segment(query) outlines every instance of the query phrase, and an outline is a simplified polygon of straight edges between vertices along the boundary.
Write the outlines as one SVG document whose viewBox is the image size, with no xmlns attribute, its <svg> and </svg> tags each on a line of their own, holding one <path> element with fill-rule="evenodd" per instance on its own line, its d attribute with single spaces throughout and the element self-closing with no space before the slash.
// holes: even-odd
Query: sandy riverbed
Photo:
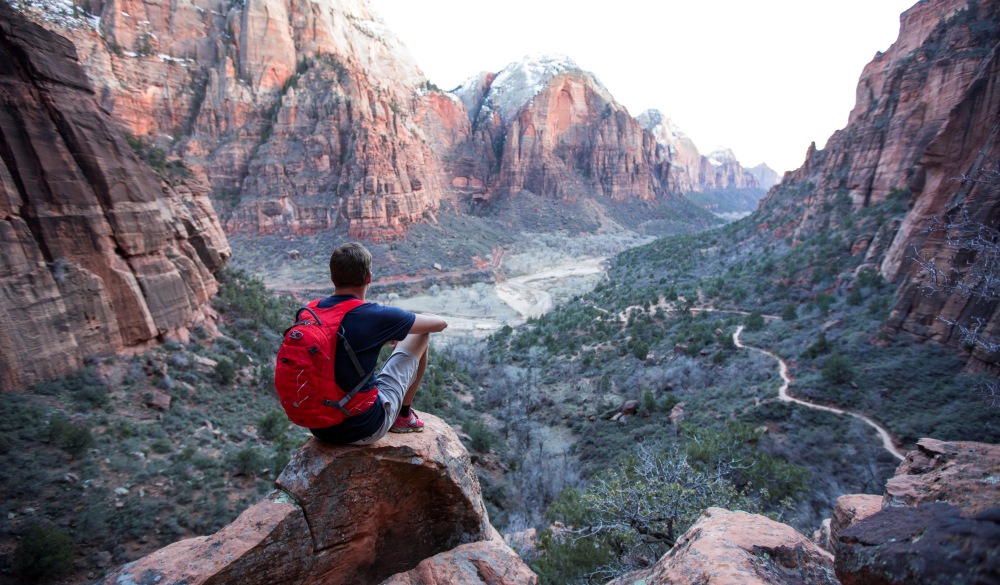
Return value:
<svg viewBox="0 0 1000 585">
<path fill-rule="evenodd" d="M 427 293 L 407 298 L 391 295 L 379 301 L 416 312 L 436 314 L 446 318 L 450 326 L 444 333 L 449 337 L 463 337 L 471 335 L 476 338 L 482 338 L 505 325 L 515 326 L 524 322 L 529 318 L 541 316 L 554 308 L 556 304 L 576 295 L 588 292 L 604 277 L 607 257 L 593 256 L 562 261 L 557 264 L 542 267 L 534 266 L 536 271 L 512 277 L 497 283 L 479 283 L 464 287 L 432 287 Z"/>
</svg>

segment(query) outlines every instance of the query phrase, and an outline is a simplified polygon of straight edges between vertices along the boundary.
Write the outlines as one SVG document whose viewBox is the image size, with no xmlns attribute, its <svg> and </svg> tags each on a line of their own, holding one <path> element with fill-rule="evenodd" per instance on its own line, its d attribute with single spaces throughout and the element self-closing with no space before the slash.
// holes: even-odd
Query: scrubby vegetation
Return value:
<svg viewBox="0 0 1000 585">
<path fill-rule="evenodd" d="M 308 432 L 289 423 L 275 397 L 272 384 L 274 354 L 298 304 L 269 294 L 261 281 L 238 272 L 224 271 L 219 276 L 221 290 L 213 305 L 220 315 L 219 334 L 196 328 L 187 342 L 173 341 L 135 357 L 94 358 L 77 374 L 6 395 L 0 403 L 0 465 L 7 471 L 0 476 L 0 516 L 6 520 L 4 536 L 0 541 L 0 581 L 29 582 L 65 579 L 74 582 L 91 581 L 106 570 L 182 538 L 211 533 L 232 521 L 240 512 L 268 492 L 296 449 L 309 437 Z M 417 408 L 448 414 L 455 408 L 453 391 L 462 387 L 454 362 L 435 355 Z"/>
<path fill-rule="evenodd" d="M 736 349 L 732 335 L 743 324 L 743 340 L 781 356 L 791 364 L 792 395 L 866 414 L 883 423 L 905 448 L 924 435 L 943 439 L 1000 440 L 995 418 L 970 391 L 972 380 L 961 373 L 965 358 L 954 350 L 918 342 L 885 326 L 894 292 L 854 250 L 855 242 L 876 237 L 882 225 L 905 212 L 908 193 L 900 191 L 878 206 L 853 213 L 847 195 L 831 198 L 823 226 L 801 231 L 815 236 L 778 238 L 794 214 L 766 218 L 771 233 L 758 231 L 759 221 L 743 221 L 706 233 L 662 239 L 617 255 L 603 284 L 522 327 L 502 329 L 490 339 L 483 356 L 461 359 L 478 389 L 473 404 L 498 440 L 490 448 L 510 471 L 483 475 L 493 522 L 509 531 L 531 526 L 542 529 L 541 550 L 533 565 L 546 583 L 605 582 L 610 575 L 651 562 L 670 544 L 663 526 L 633 518 L 627 527 L 600 515 L 600 497 L 657 490 L 644 468 L 668 461 L 680 475 L 676 490 L 713 478 L 719 481 L 707 501 L 690 500 L 692 508 L 733 503 L 780 517 L 810 533 L 842 493 L 878 493 L 898 461 L 883 449 L 873 429 L 855 419 L 777 401 L 777 363 L 767 356 Z M 682 531 L 694 517 L 657 513 L 649 518 L 672 518 L 671 531 Z M 774 196 L 793 201 L 811 185 L 791 185 Z M 744 461 L 748 468 L 734 473 L 729 461 Z M 633 413 L 622 408 L 630 400 L 639 405 Z"/>
<path fill-rule="evenodd" d="M 884 425 L 905 448 L 921 437 L 1000 441 L 995 413 L 983 408 L 970 391 L 976 380 L 961 373 L 965 356 L 958 351 L 916 341 L 885 326 L 895 291 L 855 252 L 855 242 L 877 238 L 882 226 L 906 210 L 907 192 L 897 192 L 884 203 L 854 214 L 846 196 L 831 199 L 825 225 L 794 238 L 787 216 L 757 217 L 705 233 L 664 238 L 619 254 L 597 287 L 518 328 L 503 327 L 484 344 L 451 343 L 434 351 L 415 408 L 441 416 L 456 428 L 477 464 L 492 523 L 506 532 L 540 529 L 538 549 L 524 553 L 544 583 L 596 583 L 655 561 L 708 505 L 732 506 L 774 516 L 810 533 L 842 493 L 878 493 L 898 461 L 883 449 L 873 430 L 856 419 L 777 401 L 778 368 L 771 356 L 738 348 L 733 333 L 743 326 L 742 341 L 771 352 L 789 362 L 793 396 L 866 414 Z M 271 392 L 271 360 L 296 304 L 270 294 L 259 280 L 226 270 L 215 306 L 221 315 L 220 334 L 198 329 L 190 337 L 128 359 L 94 359 L 78 374 L 13 395 L 0 406 L 0 464 L 17 471 L 1 481 L 10 531 L 25 543 L 44 540 L 92 574 L 184 536 L 212 532 L 265 492 L 307 433 L 289 425 Z M 22 580 L 52 578 L 32 571 L 41 564 L 56 571 L 63 561 L 40 561 L 38 549 L 24 544 L 7 564 Z M 792 204 L 804 186 L 790 185 L 771 194 Z"/>
</svg>

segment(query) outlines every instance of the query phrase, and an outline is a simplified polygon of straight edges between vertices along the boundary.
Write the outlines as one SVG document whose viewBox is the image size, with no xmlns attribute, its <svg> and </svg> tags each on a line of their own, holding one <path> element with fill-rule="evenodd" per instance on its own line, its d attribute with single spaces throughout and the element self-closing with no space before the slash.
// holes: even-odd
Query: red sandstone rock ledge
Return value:
<svg viewBox="0 0 1000 585">
<path fill-rule="evenodd" d="M 490 525 L 478 481 L 468 454 L 451 427 L 436 417 L 422 414 L 426 426 L 423 434 L 391 435 L 369 447 L 333 447 L 311 439 L 298 452 L 276 481 L 276 490 L 243 513 L 236 521 L 214 534 L 178 542 L 122 567 L 105 578 L 103 584 L 277 584 L 284 583 L 333 585 L 389 582 L 396 585 L 459 584 L 521 585 L 537 583 L 537 579 Z"/>
</svg>

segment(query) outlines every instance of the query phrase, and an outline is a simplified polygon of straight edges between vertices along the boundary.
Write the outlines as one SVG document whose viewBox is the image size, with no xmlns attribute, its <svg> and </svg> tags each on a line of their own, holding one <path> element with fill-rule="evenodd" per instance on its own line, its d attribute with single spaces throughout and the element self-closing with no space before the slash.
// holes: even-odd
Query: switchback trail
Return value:
<svg viewBox="0 0 1000 585">
<path fill-rule="evenodd" d="M 739 338 L 745 326 L 739 325 L 733 336 L 733 341 L 737 348 L 753 350 L 765 354 L 778 361 L 779 365 L 779 373 L 783 382 L 779 390 L 779 400 L 798 404 L 810 408 L 854 417 L 864 422 L 875 429 L 879 435 L 886 450 L 899 460 L 903 460 L 905 456 L 897 450 L 889 433 L 879 424 L 867 416 L 833 407 L 815 404 L 790 396 L 787 391 L 791 381 L 789 376 L 787 363 L 779 356 L 764 349 L 743 344 Z"/>
</svg>

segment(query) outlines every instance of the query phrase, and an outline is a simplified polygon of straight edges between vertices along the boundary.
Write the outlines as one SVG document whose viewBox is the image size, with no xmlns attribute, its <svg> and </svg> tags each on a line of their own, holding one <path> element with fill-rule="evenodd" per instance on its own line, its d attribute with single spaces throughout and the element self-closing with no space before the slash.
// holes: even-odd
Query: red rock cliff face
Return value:
<svg viewBox="0 0 1000 585">
<path fill-rule="evenodd" d="M 218 190 L 238 195 L 242 204 L 227 224 L 229 230 L 265 233 L 276 231 L 309 233 L 345 223 L 353 236 L 386 237 L 400 233 L 404 226 L 436 210 L 440 196 L 438 171 L 426 141 L 413 121 L 413 101 L 425 77 L 400 44 L 362 0 L 339 0 L 333 3 L 259 0 L 237 3 L 203 0 L 167 5 L 140 0 L 79 3 L 100 18 L 97 29 L 69 19 L 47 25 L 69 34 L 79 48 L 104 106 L 134 135 L 147 137 L 180 154 Z"/>
<path fill-rule="evenodd" d="M 111 118 L 97 106 L 93 92 L 69 42 L 30 23 L 0 3 L 0 183 L 0 389 L 23 387 L 79 368 L 84 357 L 139 346 L 166 335 L 186 336 L 187 327 L 206 319 L 207 303 L 217 289 L 213 274 L 231 254 L 202 184 L 169 186 L 138 159 Z"/>
<path fill-rule="evenodd" d="M 453 187 L 470 190 L 474 197 L 489 198 L 499 195 L 514 195 L 523 190 L 561 198 L 595 197 L 609 201 L 641 200 L 652 201 L 669 199 L 677 190 L 670 183 L 666 150 L 613 97 L 595 77 L 564 57 L 539 57 L 512 64 L 497 74 L 485 74 L 470 80 L 455 92 L 467 111 L 471 124 L 468 141 L 444 145 L 443 153 Z"/>
<path fill-rule="evenodd" d="M 507 127 L 499 178 L 500 190 L 511 193 L 525 189 L 541 194 L 562 197 L 596 195 L 619 201 L 628 199 L 653 200 L 666 193 L 666 166 L 663 154 L 650 133 L 644 131 L 628 112 L 595 86 L 589 75 L 578 71 L 569 71 L 555 77 Z"/>
<path fill-rule="evenodd" d="M 920 294 L 922 276 L 912 261 L 916 249 L 923 257 L 936 259 L 939 269 L 962 268 L 962 256 L 948 246 L 942 234 L 925 234 L 932 217 L 963 206 L 979 221 L 994 226 L 999 213 L 997 188 L 954 181 L 960 175 L 973 173 L 998 155 L 1000 95 L 997 88 L 1000 3 L 995 0 L 973 3 L 962 0 L 948 0 L 919 3 L 902 15 L 899 40 L 864 68 L 858 87 L 857 100 L 846 128 L 833 134 L 822 151 L 811 146 L 803 167 L 786 176 L 785 183 L 815 186 L 799 202 L 791 233 L 809 229 L 810 220 L 824 215 L 823 206 L 839 196 L 848 195 L 855 211 L 885 200 L 893 191 L 910 193 L 910 209 L 896 232 L 887 234 L 867 251 L 868 259 L 878 264 L 884 277 L 901 283 L 901 296 L 889 322 L 898 328 L 946 342 L 956 342 L 952 327 L 938 318 L 967 322 L 978 316 L 990 321 L 987 334 L 997 335 L 996 304 L 942 295 L 927 297 Z M 778 189 L 761 206 L 775 211 Z"/>
</svg>

